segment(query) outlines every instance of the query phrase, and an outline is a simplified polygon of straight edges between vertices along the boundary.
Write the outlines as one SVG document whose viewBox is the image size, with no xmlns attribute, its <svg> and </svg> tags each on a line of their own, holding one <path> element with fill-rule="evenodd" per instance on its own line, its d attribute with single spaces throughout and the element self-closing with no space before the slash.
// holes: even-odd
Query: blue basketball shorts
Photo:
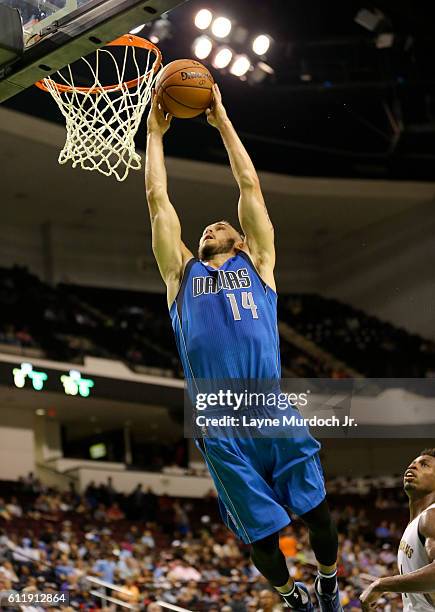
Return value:
<svg viewBox="0 0 435 612">
<path fill-rule="evenodd" d="M 323 473 L 318 454 L 321 445 L 309 434 L 302 439 L 286 438 L 234 438 L 224 439 L 204 437 L 195 441 L 207 464 L 217 490 L 221 515 L 226 525 L 246 544 L 254 542 L 282 529 L 291 522 L 287 509 L 299 516 L 318 506 L 324 499 L 326 494 Z"/>
</svg>

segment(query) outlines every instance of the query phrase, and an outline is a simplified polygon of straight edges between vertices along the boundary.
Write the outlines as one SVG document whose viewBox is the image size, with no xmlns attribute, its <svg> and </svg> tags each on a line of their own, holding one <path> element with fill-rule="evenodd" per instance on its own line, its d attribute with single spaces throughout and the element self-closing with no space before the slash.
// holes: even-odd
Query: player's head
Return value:
<svg viewBox="0 0 435 612">
<path fill-rule="evenodd" d="M 203 232 L 199 242 L 198 256 L 200 260 L 206 261 L 212 259 L 215 255 L 222 254 L 234 255 L 236 251 L 241 249 L 244 243 L 244 236 L 227 221 L 223 220 L 211 224 L 206 227 Z"/>
<path fill-rule="evenodd" d="M 405 491 L 409 497 L 422 497 L 435 492 L 435 448 L 422 450 L 419 456 L 412 461 L 405 471 L 404 476 L 404 487 Z"/>
</svg>

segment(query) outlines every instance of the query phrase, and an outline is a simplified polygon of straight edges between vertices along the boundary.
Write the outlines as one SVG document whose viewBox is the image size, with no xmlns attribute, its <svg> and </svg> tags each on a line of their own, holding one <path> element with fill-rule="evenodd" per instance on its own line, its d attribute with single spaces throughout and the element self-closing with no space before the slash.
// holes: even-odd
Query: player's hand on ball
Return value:
<svg viewBox="0 0 435 612">
<path fill-rule="evenodd" d="M 172 118 L 172 116 L 168 114 L 165 114 L 162 108 L 159 104 L 155 92 L 153 92 L 152 97 L 152 101 L 150 110 L 148 115 L 147 124 L 148 132 L 157 132 L 163 136 L 169 128 Z"/>
<path fill-rule="evenodd" d="M 379 579 L 371 583 L 363 592 L 360 597 L 360 600 L 362 604 L 362 609 L 365 611 L 374 610 L 376 602 L 381 596 L 381 592 L 379 588 L 380 583 Z"/>
<path fill-rule="evenodd" d="M 212 107 L 206 110 L 206 114 L 208 123 L 214 127 L 219 128 L 227 118 L 227 114 L 225 109 L 222 103 L 222 97 L 219 89 L 216 83 L 213 86 L 213 98 Z"/>
</svg>

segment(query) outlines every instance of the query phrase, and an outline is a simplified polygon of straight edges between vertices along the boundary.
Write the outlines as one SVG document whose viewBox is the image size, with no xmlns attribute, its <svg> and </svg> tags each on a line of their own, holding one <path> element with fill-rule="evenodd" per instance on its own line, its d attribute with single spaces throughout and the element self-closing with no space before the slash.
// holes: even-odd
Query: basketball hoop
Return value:
<svg viewBox="0 0 435 612">
<path fill-rule="evenodd" d="M 112 51 L 106 48 L 96 49 L 94 65 L 86 58 L 81 58 L 92 83 L 89 87 L 75 85 L 71 64 L 64 68 L 66 75 L 60 71 L 56 72 L 58 82 L 49 77 L 35 83 L 39 88 L 51 94 L 66 120 L 66 142 L 58 158 L 59 164 L 64 164 L 71 160 L 73 168 L 79 166 L 84 170 L 97 171 L 107 176 L 114 174 L 119 182 L 126 179 L 130 169 L 139 170 L 141 166 L 141 157 L 135 150 L 134 138 L 139 126 L 145 108 L 150 99 L 153 84 L 162 61 L 161 51 L 153 44 L 143 38 L 127 34 L 107 44 L 106 47 L 125 47 L 121 58 L 117 59 Z M 104 78 L 99 72 L 104 72 L 102 60 L 108 61 L 116 77 L 116 83 L 109 85 L 103 85 L 100 80 Z M 137 56 L 139 50 L 146 54 L 146 58 L 140 60 Z M 128 70 L 133 70 L 134 78 L 128 80 Z"/>
</svg>

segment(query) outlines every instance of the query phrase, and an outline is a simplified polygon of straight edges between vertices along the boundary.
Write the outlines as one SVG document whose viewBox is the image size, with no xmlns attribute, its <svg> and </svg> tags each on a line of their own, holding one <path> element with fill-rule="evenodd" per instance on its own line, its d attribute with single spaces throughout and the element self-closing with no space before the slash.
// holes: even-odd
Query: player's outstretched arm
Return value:
<svg viewBox="0 0 435 612">
<path fill-rule="evenodd" d="M 256 266 L 265 281 L 274 288 L 273 270 L 275 263 L 274 230 L 267 212 L 257 173 L 250 157 L 234 128 L 226 113 L 218 87 L 216 83 L 213 87 L 213 107 L 206 111 L 208 122 L 219 130 L 228 154 L 233 174 L 240 189 L 240 195 L 238 209 L 240 223 L 247 240 L 247 244 Z"/>
<path fill-rule="evenodd" d="M 176 296 L 181 280 L 185 263 L 193 256 L 181 240 L 181 228 L 178 216 L 169 199 L 167 191 L 167 177 L 164 159 L 163 142 L 163 136 L 170 127 L 171 117 L 164 115 L 154 96 L 148 117 L 147 124 L 148 131 L 145 170 L 145 177 L 146 195 L 149 209 L 152 231 L 152 248 L 162 277 L 166 284 L 168 304 L 171 305 Z"/>
<path fill-rule="evenodd" d="M 421 534 L 425 539 L 425 547 L 430 563 L 427 565 L 413 572 L 404 575 L 400 574 L 395 576 L 380 578 L 376 580 L 362 593 L 361 598 L 363 605 L 363 610 L 370 610 L 382 593 L 388 592 L 405 593 L 428 593 L 435 592 L 435 510 L 431 509 L 424 513 L 419 524 L 419 530 Z"/>
</svg>

